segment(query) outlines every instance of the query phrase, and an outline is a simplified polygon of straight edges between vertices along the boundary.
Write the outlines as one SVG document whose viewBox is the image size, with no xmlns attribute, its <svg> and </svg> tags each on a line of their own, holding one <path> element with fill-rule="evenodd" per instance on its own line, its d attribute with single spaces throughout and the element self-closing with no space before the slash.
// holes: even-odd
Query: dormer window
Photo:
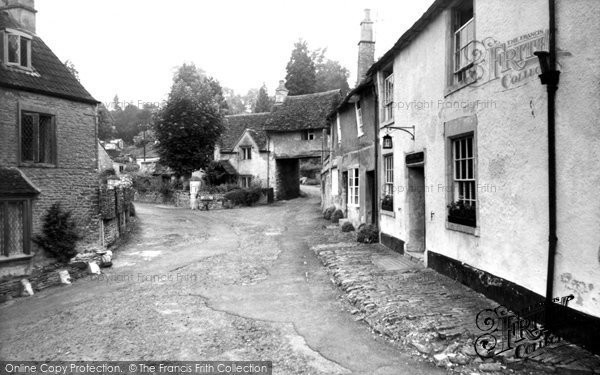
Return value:
<svg viewBox="0 0 600 375">
<path fill-rule="evenodd" d="M 0 33 L 0 39 L 2 47 L 2 61 L 9 66 L 16 66 L 27 69 L 31 69 L 31 36 L 20 31 L 7 29 Z"/>
</svg>

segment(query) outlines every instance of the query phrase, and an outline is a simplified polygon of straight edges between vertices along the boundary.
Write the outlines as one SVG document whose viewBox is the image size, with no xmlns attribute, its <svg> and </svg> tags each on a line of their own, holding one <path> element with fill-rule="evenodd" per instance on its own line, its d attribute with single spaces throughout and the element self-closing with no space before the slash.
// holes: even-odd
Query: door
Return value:
<svg viewBox="0 0 600 375">
<path fill-rule="evenodd" d="M 366 171 L 366 193 L 365 210 L 366 208 L 365 216 L 365 220 L 370 224 L 377 226 L 377 217 L 378 219 L 377 210 L 377 193 L 375 187 L 375 171 Z"/>
<path fill-rule="evenodd" d="M 407 247 L 407 252 L 412 252 L 421 253 L 425 251 L 425 188 L 424 169 L 422 165 L 415 167 L 408 167 L 408 190 L 407 199 L 408 197 L 409 218 L 408 227 L 409 231 Z"/>
</svg>

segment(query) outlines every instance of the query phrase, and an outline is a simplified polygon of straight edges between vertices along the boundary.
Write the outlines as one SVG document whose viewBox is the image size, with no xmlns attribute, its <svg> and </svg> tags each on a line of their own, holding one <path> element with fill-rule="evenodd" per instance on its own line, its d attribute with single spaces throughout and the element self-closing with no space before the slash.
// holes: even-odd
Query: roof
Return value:
<svg viewBox="0 0 600 375">
<path fill-rule="evenodd" d="M 17 168 L 12 168 L 0 167 L 0 197 L 13 196 L 28 196 L 40 194 L 40 190 Z"/>
<path fill-rule="evenodd" d="M 362 93 L 366 89 L 372 87 L 374 83 L 371 75 L 367 75 L 362 79 L 356 87 L 349 91 L 342 101 L 328 114 L 327 119 L 330 120 L 334 118 L 337 112 L 341 110 L 345 106 L 349 103 L 351 98 L 355 95 Z"/>
<path fill-rule="evenodd" d="M 385 53 L 383 57 L 382 57 L 370 67 L 366 74 L 368 76 L 375 72 L 378 69 L 390 62 L 394 58 L 396 53 L 405 47 L 426 27 L 446 8 L 451 4 L 453 0 L 435 0 L 431 6 L 427 10 L 398 40 L 392 48 Z"/>
<path fill-rule="evenodd" d="M 287 96 L 283 104 L 275 106 L 266 126 L 267 130 L 272 131 L 285 132 L 312 129 L 320 129 L 328 127 L 327 122 L 327 117 L 330 112 L 335 109 L 341 99 L 341 94 L 340 90 L 332 90 L 325 92 L 293 96 Z"/>
<path fill-rule="evenodd" d="M 223 152 L 232 151 L 235 146 L 247 128 L 260 150 L 267 150 L 267 136 L 265 130 L 266 123 L 271 116 L 271 112 L 265 112 L 261 113 L 244 114 L 225 116 L 224 130 L 221 137 L 221 146 Z"/>
<path fill-rule="evenodd" d="M 71 73 L 60 60 L 38 36 L 33 35 L 31 46 L 31 61 L 34 72 L 30 72 L 0 64 L 0 86 L 58 97 L 70 100 L 92 104 L 99 104 L 91 95 Z M 0 11 L 0 29 L 12 28 L 25 32 L 14 18 L 4 11 Z"/>
<path fill-rule="evenodd" d="M 218 162 L 229 175 L 236 175 L 238 174 L 235 168 L 230 162 L 229 160 L 222 160 Z"/>
</svg>

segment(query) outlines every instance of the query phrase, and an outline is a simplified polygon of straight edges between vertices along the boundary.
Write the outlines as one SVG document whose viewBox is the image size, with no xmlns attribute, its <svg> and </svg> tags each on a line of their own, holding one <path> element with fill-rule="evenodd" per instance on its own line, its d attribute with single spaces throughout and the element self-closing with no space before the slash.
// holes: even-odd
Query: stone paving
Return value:
<svg viewBox="0 0 600 375">
<path fill-rule="evenodd" d="M 327 268 L 333 282 L 344 292 L 343 297 L 351 314 L 358 320 L 366 322 L 372 330 L 400 346 L 412 350 L 414 355 L 426 359 L 451 372 L 471 375 L 483 373 L 528 374 L 556 373 L 563 374 L 600 374 L 600 358 L 578 347 L 563 341 L 535 351 L 527 359 L 514 358 L 514 351 L 507 355 L 481 359 L 474 350 L 474 339 L 483 333 L 475 325 L 475 318 L 481 310 L 499 306 L 495 302 L 457 282 L 423 266 L 412 258 L 398 254 L 379 244 L 360 244 L 355 241 L 355 233 L 343 233 L 334 226 L 324 225 L 320 238 L 322 243 L 311 248 Z"/>
</svg>

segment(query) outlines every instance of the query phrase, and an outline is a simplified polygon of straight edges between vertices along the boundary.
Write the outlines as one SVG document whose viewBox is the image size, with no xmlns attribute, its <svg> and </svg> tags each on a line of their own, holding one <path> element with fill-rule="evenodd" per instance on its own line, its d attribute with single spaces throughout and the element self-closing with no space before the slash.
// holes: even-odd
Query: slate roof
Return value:
<svg viewBox="0 0 600 375">
<path fill-rule="evenodd" d="M 285 132 L 312 129 L 322 129 L 328 127 L 327 121 L 327 117 L 337 106 L 341 99 L 341 94 L 340 90 L 332 90 L 324 92 L 311 94 L 292 96 L 288 96 L 285 100 L 283 104 L 275 106 L 271 115 L 266 125 L 266 129 L 270 131 Z"/>
<path fill-rule="evenodd" d="M 34 35 L 32 39 L 31 48 L 31 59 L 33 72 L 25 71 L 15 67 L 9 67 L 0 63 L 0 86 L 15 89 L 33 92 L 91 104 L 99 104 L 91 95 L 71 73 L 59 59 L 39 37 Z M 11 28 L 26 32 L 7 12 L 0 11 L 0 29 Z"/>
<path fill-rule="evenodd" d="M 265 130 L 264 131 L 266 123 L 272 114 L 267 112 L 264 113 L 259 113 L 245 114 L 225 116 L 224 130 L 221 139 L 221 151 L 226 152 L 232 151 L 232 150 L 247 128 L 257 144 L 260 150 L 266 150 L 267 142 L 267 136 Z"/>
<path fill-rule="evenodd" d="M 0 167 L 0 197 L 13 196 L 29 196 L 39 194 L 40 190 L 31 183 L 27 178 L 19 169 L 13 168 Z"/>
<path fill-rule="evenodd" d="M 238 174 L 237 171 L 233 165 L 231 164 L 229 160 L 222 160 L 218 162 L 220 163 L 220 164 L 226 172 L 230 175 L 236 175 Z"/>
</svg>

